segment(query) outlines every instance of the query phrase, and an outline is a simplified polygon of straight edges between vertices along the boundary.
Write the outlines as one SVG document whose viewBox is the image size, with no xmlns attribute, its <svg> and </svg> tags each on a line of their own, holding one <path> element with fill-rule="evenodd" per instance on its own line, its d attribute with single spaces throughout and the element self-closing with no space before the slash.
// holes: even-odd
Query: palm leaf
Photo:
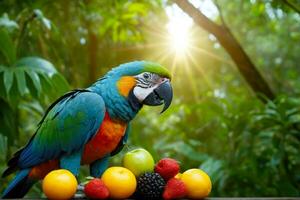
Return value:
<svg viewBox="0 0 300 200">
<path fill-rule="evenodd" d="M 10 69 L 8 69 L 4 71 L 4 83 L 7 95 L 8 95 L 13 83 L 13 71 Z"/>
<path fill-rule="evenodd" d="M 36 90 L 37 92 L 37 96 L 40 96 L 41 90 L 42 90 L 40 78 L 38 74 L 36 73 L 38 72 L 27 70 L 26 72 L 33 84 L 33 86 Z"/>
<path fill-rule="evenodd" d="M 58 73 L 53 64 L 41 58 L 37 57 L 26 57 L 17 61 L 13 66 L 8 68 L 6 67 L 0 66 L 0 74 L 4 73 L 3 74 L 3 81 L 6 93 L 6 98 L 7 100 L 16 102 L 16 100 L 21 98 L 25 95 L 29 94 L 35 97 L 41 97 L 41 93 L 42 94 L 51 98 L 55 98 L 68 90 L 69 86 L 65 78 L 59 73 Z M 18 92 L 13 91 L 12 85 L 16 84 Z M 11 99 L 16 98 L 18 99 Z"/>
<path fill-rule="evenodd" d="M 25 70 L 19 69 L 18 69 L 14 71 L 15 75 L 17 81 L 18 89 L 22 97 L 27 91 L 26 92 L 27 88 L 26 90 L 27 87 L 26 86 L 25 73 L 24 75 Z"/>
<path fill-rule="evenodd" d="M 26 57 L 17 61 L 13 66 L 16 67 L 25 67 L 35 71 L 44 73 L 48 75 L 48 76 L 52 76 L 54 74 L 58 73 L 53 64 L 46 60 L 38 57 Z"/>
</svg>

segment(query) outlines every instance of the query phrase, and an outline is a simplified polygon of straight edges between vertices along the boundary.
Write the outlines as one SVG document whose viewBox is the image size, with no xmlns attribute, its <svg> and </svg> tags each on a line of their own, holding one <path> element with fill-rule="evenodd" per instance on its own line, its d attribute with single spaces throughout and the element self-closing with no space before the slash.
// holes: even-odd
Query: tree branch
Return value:
<svg viewBox="0 0 300 200">
<path fill-rule="evenodd" d="M 225 19 L 223 15 L 222 11 L 219 4 L 217 0 L 215 0 L 213 1 L 217 9 L 220 16 L 221 21 L 223 26 L 227 26 L 225 20 Z"/>
<path fill-rule="evenodd" d="M 283 0 L 283 1 L 286 5 L 292 9 L 300 15 L 300 9 L 292 3 L 291 2 L 287 0 Z"/>
<path fill-rule="evenodd" d="M 188 2 L 184 0 L 174 0 L 175 3 L 185 12 L 193 19 L 195 23 L 199 25 L 205 29 L 209 32 L 214 33 L 221 27 L 215 23 L 207 17 L 195 7 L 191 4 Z"/>
<path fill-rule="evenodd" d="M 271 89 L 267 83 L 256 68 L 247 54 L 236 38 L 234 36 L 226 25 L 219 25 L 214 22 L 205 16 L 200 10 L 195 7 L 187 0 L 174 0 L 175 3 L 186 13 L 193 19 L 195 23 L 215 36 L 224 49 L 225 49 L 232 59 L 236 65 L 238 69 L 244 78 L 251 87 L 256 93 L 261 93 L 270 99 L 274 99 L 275 96 Z M 261 98 L 264 102 L 266 100 Z M 258 97 L 262 97 L 259 94 Z"/>
</svg>

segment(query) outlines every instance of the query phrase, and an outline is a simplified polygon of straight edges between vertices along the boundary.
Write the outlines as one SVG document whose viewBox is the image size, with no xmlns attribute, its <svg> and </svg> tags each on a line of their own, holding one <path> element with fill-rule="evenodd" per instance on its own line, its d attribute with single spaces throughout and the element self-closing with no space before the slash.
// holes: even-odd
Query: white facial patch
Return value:
<svg viewBox="0 0 300 200">
<path fill-rule="evenodd" d="M 135 96 L 139 101 L 139 102 L 143 102 L 146 97 L 151 93 L 152 93 L 154 89 L 155 89 L 160 85 L 158 84 L 157 84 L 152 87 L 148 88 L 144 88 L 136 86 L 133 91 L 133 92 Z"/>
</svg>

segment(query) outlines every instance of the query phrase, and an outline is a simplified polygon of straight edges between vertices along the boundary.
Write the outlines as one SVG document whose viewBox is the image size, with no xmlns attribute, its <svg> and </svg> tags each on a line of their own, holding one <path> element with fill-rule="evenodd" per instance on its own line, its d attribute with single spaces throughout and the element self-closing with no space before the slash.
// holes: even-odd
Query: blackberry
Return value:
<svg viewBox="0 0 300 200">
<path fill-rule="evenodd" d="M 138 177 L 137 182 L 137 190 L 136 194 L 139 200 L 140 199 L 151 200 L 162 199 L 162 195 L 164 188 L 165 184 L 166 184 L 163 178 L 157 173 L 150 172 L 146 172 Z"/>
</svg>

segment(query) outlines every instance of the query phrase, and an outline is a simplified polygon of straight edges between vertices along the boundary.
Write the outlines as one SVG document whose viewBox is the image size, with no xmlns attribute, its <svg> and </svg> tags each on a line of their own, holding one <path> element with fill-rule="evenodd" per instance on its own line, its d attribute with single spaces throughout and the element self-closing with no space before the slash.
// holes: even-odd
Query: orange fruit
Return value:
<svg viewBox="0 0 300 200">
<path fill-rule="evenodd" d="M 182 174 L 180 178 L 185 184 L 187 189 L 187 197 L 191 198 L 192 199 L 198 199 L 203 198 L 208 196 L 211 191 L 212 185 L 210 178 L 203 170 L 197 169 L 189 169 Z"/>
<path fill-rule="evenodd" d="M 123 167 L 109 167 L 103 174 L 101 178 L 104 183 L 107 187 L 109 191 L 110 194 L 110 198 L 117 199 L 124 199 L 129 197 L 135 192 L 136 186 L 137 185 L 135 175 L 129 170 Z"/>
<path fill-rule="evenodd" d="M 182 175 L 182 173 L 179 173 L 175 175 L 174 178 L 181 179 Z"/>
<path fill-rule="evenodd" d="M 46 175 L 43 181 L 42 185 L 43 191 L 47 198 L 52 199 L 69 199 L 73 197 L 76 192 L 78 183 L 75 177 L 70 171 L 63 169 L 58 169 L 60 170 L 56 170 L 52 171 Z"/>
</svg>

